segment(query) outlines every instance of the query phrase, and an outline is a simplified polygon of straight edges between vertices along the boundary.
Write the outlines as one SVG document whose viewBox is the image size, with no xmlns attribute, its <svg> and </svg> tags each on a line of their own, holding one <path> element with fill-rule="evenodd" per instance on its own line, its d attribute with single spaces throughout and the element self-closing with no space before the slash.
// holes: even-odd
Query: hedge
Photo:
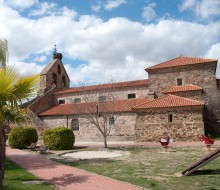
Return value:
<svg viewBox="0 0 220 190">
<path fill-rule="evenodd" d="M 23 149 L 27 147 L 25 146 L 29 146 L 32 143 L 36 143 L 38 141 L 38 137 L 37 132 L 35 128 L 27 127 L 28 126 L 24 127 L 16 127 L 12 128 L 11 132 L 9 133 L 8 140 L 9 146 L 12 148 L 19 149 Z"/>
<path fill-rule="evenodd" d="M 55 127 L 57 128 L 47 129 L 45 130 L 43 136 L 44 144 L 47 145 L 50 150 L 65 150 L 72 149 L 74 145 L 75 141 L 75 137 L 73 131 L 70 129 L 63 127 Z"/>
</svg>

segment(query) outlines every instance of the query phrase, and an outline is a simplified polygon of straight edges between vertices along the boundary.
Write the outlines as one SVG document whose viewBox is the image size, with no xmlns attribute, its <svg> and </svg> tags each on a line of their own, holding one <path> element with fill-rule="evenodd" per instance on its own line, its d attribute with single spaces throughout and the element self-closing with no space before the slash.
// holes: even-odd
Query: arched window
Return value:
<svg viewBox="0 0 220 190">
<path fill-rule="evenodd" d="M 62 86 L 66 87 L 64 86 L 66 86 L 66 81 L 65 76 L 62 76 Z"/>
<path fill-rule="evenodd" d="M 71 122 L 71 129 L 74 131 L 79 131 L 79 123 L 78 119 L 72 119 Z"/>
<path fill-rule="evenodd" d="M 59 65 L 58 64 L 57 69 L 58 74 L 61 74 L 61 66 Z"/>
<path fill-rule="evenodd" d="M 54 72 L 52 75 L 53 84 L 57 85 L 57 76 Z"/>
</svg>

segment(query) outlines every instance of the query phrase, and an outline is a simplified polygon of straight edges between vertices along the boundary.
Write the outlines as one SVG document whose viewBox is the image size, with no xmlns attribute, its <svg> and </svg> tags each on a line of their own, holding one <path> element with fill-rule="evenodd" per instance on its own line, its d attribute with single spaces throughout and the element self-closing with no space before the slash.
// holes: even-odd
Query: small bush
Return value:
<svg viewBox="0 0 220 190">
<path fill-rule="evenodd" d="M 11 131 L 8 138 L 9 145 L 11 148 L 15 148 L 20 149 L 26 148 L 26 146 L 28 146 L 32 143 L 36 143 L 38 139 L 38 137 L 37 132 L 35 128 L 27 127 L 13 127 Z"/>
<path fill-rule="evenodd" d="M 47 145 L 50 150 L 63 150 L 72 149 L 73 146 L 75 142 L 75 138 L 74 134 L 72 130 L 64 127 L 56 127 L 58 128 L 54 128 L 45 130 L 43 136 L 44 144 Z"/>
</svg>

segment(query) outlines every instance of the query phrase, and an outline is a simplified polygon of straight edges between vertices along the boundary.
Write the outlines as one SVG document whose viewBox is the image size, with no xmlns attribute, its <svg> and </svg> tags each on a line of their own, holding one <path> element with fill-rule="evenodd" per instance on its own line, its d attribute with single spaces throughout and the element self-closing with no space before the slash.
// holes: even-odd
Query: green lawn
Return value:
<svg viewBox="0 0 220 190">
<path fill-rule="evenodd" d="M 194 162 L 202 157 L 207 154 L 206 150 L 202 147 L 195 147 L 173 148 L 170 153 L 163 153 L 161 147 L 142 148 L 117 148 L 116 150 L 130 151 L 130 156 L 122 158 L 119 160 L 106 160 L 106 159 L 70 161 L 65 163 L 72 166 L 85 170 L 116 179 L 138 185 L 147 189 L 158 190 L 215 190 L 220 189 L 220 157 L 219 157 L 200 169 L 199 171 L 192 176 L 183 177 L 179 175 L 183 170 Z"/>
<path fill-rule="evenodd" d="M 16 164 L 9 160 L 6 161 L 5 175 L 4 186 L 5 190 L 54 190 L 56 189 L 47 184 L 36 184 L 32 185 L 28 184 L 24 184 L 21 182 L 34 181 L 38 181 L 40 180 L 25 170 L 18 166 Z"/>
</svg>

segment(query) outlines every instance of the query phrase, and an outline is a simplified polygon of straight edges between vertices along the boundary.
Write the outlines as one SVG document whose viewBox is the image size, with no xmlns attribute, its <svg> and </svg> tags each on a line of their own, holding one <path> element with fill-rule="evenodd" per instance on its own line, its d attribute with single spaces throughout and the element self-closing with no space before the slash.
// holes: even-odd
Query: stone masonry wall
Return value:
<svg viewBox="0 0 220 190">
<path fill-rule="evenodd" d="M 204 133 L 204 124 L 202 120 L 203 118 L 202 112 L 203 112 L 201 107 L 197 108 L 179 109 L 172 109 L 154 110 L 143 112 L 137 113 L 137 117 L 135 130 L 135 134 L 136 142 L 159 141 L 162 136 L 164 132 L 168 132 L 169 135 L 176 141 L 195 141 L 199 140 L 199 136 Z M 168 114 L 173 114 L 173 122 L 168 122 Z"/>
<path fill-rule="evenodd" d="M 160 69 L 153 70 L 148 72 L 149 76 L 149 90 L 155 92 L 155 94 L 159 97 L 163 96 L 162 92 L 173 86 L 177 86 L 177 81 L 178 77 L 183 79 L 183 84 L 190 84 L 197 85 L 203 88 L 202 99 L 205 103 L 205 120 L 215 120 L 213 111 L 215 110 L 220 106 L 217 100 L 218 100 L 218 96 L 215 73 L 216 65 L 213 61 L 213 63 L 200 64 L 183 66 L 181 67 L 176 67 Z"/>
<path fill-rule="evenodd" d="M 56 76 L 57 84 L 56 82 L 56 87 L 60 88 L 61 87 L 69 88 L 70 84 L 70 82 L 67 74 L 61 60 L 59 59 L 55 60 L 52 60 L 53 64 L 51 68 L 45 73 L 41 74 L 40 79 L 40 89 L 38 93 L 39 95 L 43 94 L 49 90 L 53 87 L 55 86 L 53 78 L 53 74 L 57 75 Z M 59 65 L 60 70 L 58 73 L 58 66 Z M 51 64 L 50 62 L 49 64 Z"/>
<path fill-rule="evenodd" d="M 144 98 L 148 97 L 148 88 L 147 86 L 145 87 L 138 87 L 140 88 L 134 87 L 124 88 L 116 89 L 112 91 L 104 91 L 98 90 L 81 92 L 72 94 L 71 93 L 63 94 L 55 94 L 55 100 L 57 105 L 58 103 L 58 101 L 61 100 L 65 100 L 65 103 L 69 103 L 73 102 L 75 98 L 81 98 L 81 102 L 91 102 L 98 101 L 99 96 L 104 96 L 108 97 L 112 95 L 116 98 L 114 99 L 128 99 L 128 94 L 134 93 L 136 94 L 136 98 Z"/>
<path fill-rule="evenodd" d="M 29 109 L 33 111 L 36 115 L 37 114 L 52 106 L 54 104 L 53 99 L 53 93 L 57 91 L 56 90 L 55 88 L 53 89 L 52 89 L 47 92 L 42 96 L 41 96 L 34 102 L 29 106 Z"/>
<path fill-rule="evenodd" d="M 80 115 L 82 116 L 45 116 L 40 118 L 46 123 L 46 125 L 49 127 L 65 126 L 66 127 L 71 128 L 71 120 L 74 119 L 79 119 L 79 131 L 74 131 L 74 133 L 76 137 L 76 139 L 80 141 L 81 139 L 85 140 L 89 140 L 93 138 L 93 139 L 101 137 L 101 135 L 97 128 L 89 122 L 88 121 L 85 117 L 86 116 Z M 134 133 L 136 114 L 134 113 L 117 113 L 119 114 L 115 114 L 116 122 L 115 120 L 115 125 L 112 125 L 110 136 L 111 137 L 119 137 L 124 138 L 128 137 L 130 140 L 134 140 Z"/>
</svg>

